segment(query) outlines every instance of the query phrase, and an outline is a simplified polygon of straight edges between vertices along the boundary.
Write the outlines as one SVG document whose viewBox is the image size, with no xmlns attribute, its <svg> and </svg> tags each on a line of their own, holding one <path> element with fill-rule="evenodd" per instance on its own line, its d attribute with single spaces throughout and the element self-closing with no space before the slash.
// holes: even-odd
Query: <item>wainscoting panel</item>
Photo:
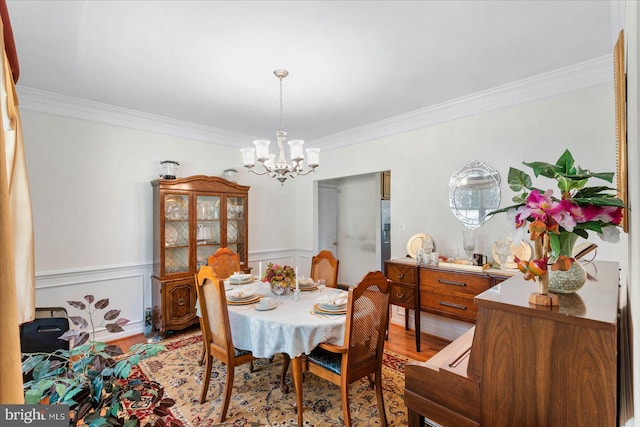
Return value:
<svg viewBox="0 0 640 427">
<path fill-rule="evenodd" d="M 103 310 L 97 310 L 93 315 L 93 321 L 96 326 L 96 341 L 108 341 L 143 332 L 144 328 L 144 315 L 145 307 L 150 306 L 150 276 L 152 272 L 152 263 L 136 265 L 99 267 L 88 269 L 80 269 L 49 272 L 41 272 L 36 274 L 36 307 L 64 307 L 70 316 L 81 316 L 89 320 L 87 312 L 79 310 L 69 305 L 66 301 L 84 301 L 84 295 L 93 295 L 96 301 L 105 298 L 109 298 L 109 306 Z M 129 323 L 123 327 L 125 332 L 117 333 L 109 333 L 104 326 L 107 322 L 102 318 L 106 312 L 113 309 L 122 310 L 119 317 L 128 319 Z M 71 323 L 72 328 L 76 327 Z"/>
<path fill-rule="evenodd" d="M 250 252 L 249 255 L 249 264 L 252 268 L 252 274 L 257 275 L 263 273 L 269 263 L 284 265 L 288 265 L 294 267 L 298 267 L 298 275 L 308 277 L 310 272 L 312 254 L 312 250 L 290 250 L 281 250 Z M 259 271 L 260 262 L 262 265 L 262 272 Z"/>
</svg>

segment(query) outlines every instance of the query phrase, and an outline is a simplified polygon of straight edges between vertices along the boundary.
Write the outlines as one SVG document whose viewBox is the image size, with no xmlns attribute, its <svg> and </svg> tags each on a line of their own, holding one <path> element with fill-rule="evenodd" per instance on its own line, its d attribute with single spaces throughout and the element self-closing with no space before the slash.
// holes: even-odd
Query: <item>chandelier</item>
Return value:
<svg viewBox="0 0 640 427">
<path fill-rule="evenodd" d="M 283 184 L 288 178 L 294 178 L 300 175 L 306 175 L 314 171 L 319 164 L 319 148 L 307 148 L 307 170 L 304 169 L 303 164 L 304 157 L 303 150 L 304 140 L 288 140 L 291 162 L 287 162 L 284 151 L 284 144 L 287 134 L 283 129 L 283 112 L 282 81 L 288 74 L 287 70 L 278 69 L 273 72 L 280 82 L 280 126 L 276 133 L 279 152 L 277 160 L 275 154 L 269 153 L 269 147 L 270 141 L 262 139 L 253 141 L 255 148 L 241 148 L 244 166 L 251 172 L 257 175 L 267 175 L 278 180 Z M 258 171 L 254 170 L 256 159 L 262 164 L 263 169 Z"/>
</svg>

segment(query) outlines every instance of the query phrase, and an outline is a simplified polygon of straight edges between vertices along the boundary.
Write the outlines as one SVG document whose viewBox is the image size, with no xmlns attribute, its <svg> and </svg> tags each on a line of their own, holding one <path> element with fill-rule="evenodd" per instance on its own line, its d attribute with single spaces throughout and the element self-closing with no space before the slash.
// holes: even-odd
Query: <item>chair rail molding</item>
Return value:
<svg viewBox="0 0 640 427">
<path fill-rule="evenodd" d="M 70 306 L 66 301 L 77 300 L 83 300 L 85 295 L 92 295 L 97 299 L 109 298 L 109 309 L 120 309 L 121 317 L 131 320 L 128 324 L 124 326 L 125 331 L 118 333 L 109 333 L 102 323 L 102 311 L 95 312 L 94 319 L 97 323 L 96 332 L 96 341 L 109 341 L 144 332 L 144 314 L 145 308 L 150 306 L 150 293 L 151 289 L 150 276 L 152 272 L 152 263 L 146 263 L 109 266 L 103 266 L 40 272 L 36 272 L 36 307 L 63 307 L 72 315 L 78 315 L 85 317 L 86 313 Z"/>
</svg>

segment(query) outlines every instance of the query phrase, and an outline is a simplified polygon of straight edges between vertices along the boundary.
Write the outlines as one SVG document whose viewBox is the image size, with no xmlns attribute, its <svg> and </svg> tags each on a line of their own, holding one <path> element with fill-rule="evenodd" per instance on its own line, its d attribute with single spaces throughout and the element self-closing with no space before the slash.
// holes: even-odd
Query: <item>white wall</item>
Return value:
<svg viewBox="0 0 640 427">
<path fill-rule="evenodd" d="M 613 84 L 607 84 L 588 89 L 530 102 L 380 139 L 322 153 L 322 164 L 313 178 L 321 180 L 376 172 L 389 169 L 392 175 L 391 206 L 392 236 L 391 257 L 405 257 L 408 237 L 419 232 L 426 232 L 434 238 L 439 252 L 457 251 L 462 248 L 462 225 L 448 209 L 448 182 L 450 175 L 466 162 L 473 160 L 481 161 L 497 169 L 501 175 L 502 206 L 510 205 L 513 194 L 506 182 L 509 166 L 528 170 L 521 161 L 542 161 L 555 162 L 566 148 L 570 149 L 580 166 L 599 172 L 616 171 L 616 152 Z M 478 250 L 488 255 L 494 241 L 510 234 L 511 226 L 503 214 L 486 223 L 478 232 Z M 624 234 L 619 244 L 605 243 L 595 236 L 590 239 L 599 245 L 597 259 L 620 261 L 624 277 L 627 270 L 627 238 Z M 298 249 L 313 246 L 313 233 L 303 230 L 313 230 L 313 205 L 309 203 L 298 203 Z M 468 324 L 437 325 L 423 313 L 426 332 L 434 332 L 451 339 L 456 337 Z M 307 180 L 298 180 L 296 190 L 299 201 L 312 193 L 312 183 Z M 534 178 L 534 182 L 552 187 L 555 183 L 548 180 Z M 375 268 L 373 258 L 370 266 L 363 266 L 364 270 Z"/>
</svg>

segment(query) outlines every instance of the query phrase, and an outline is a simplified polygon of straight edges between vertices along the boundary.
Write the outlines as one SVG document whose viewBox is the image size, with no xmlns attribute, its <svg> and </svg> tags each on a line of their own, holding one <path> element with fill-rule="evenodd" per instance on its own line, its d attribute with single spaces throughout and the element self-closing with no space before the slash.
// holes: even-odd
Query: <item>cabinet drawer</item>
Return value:
<svg viewBox="0 0 640 427">
<path fill-rule="evenodd" d="M 477 315 L 478 308 L 474 301 L 474 296 L 465 294 L 434 291 L 421 291 L 420 295 L 421 303 L 421 307 L 427 311 L 469 322 L 475 322 Z"/>
<path fill-rule="evenodd" d="M 474 296 L 490 288 L 491 286 L 491 280 L 486 276 L 479 276 L 457 273 L 449 271 L 438 271 L 421 269 L 420 274 L 420 284 L 421 290 L 439 291 L 461 293 L 469 294 Z"/>
<path fill-rule="evenodd" d="M 417 283 L 416 280 L 417 278 L 416 273 L 417 267 L 415 266 L 403 264 L 386 263 L 386 277 L 390 280 L 394 282 L 413 284 Z"/>
<path fill-rule="evenodd" d="M 392 283 L 391 287 L 390 298 L 390 304 L 402 306 L 410 308 L 415 308 L 416 300 L 415 295 L 416 289 L 416 285 L 411 285 L 396 283 Z"/>
</svg>

